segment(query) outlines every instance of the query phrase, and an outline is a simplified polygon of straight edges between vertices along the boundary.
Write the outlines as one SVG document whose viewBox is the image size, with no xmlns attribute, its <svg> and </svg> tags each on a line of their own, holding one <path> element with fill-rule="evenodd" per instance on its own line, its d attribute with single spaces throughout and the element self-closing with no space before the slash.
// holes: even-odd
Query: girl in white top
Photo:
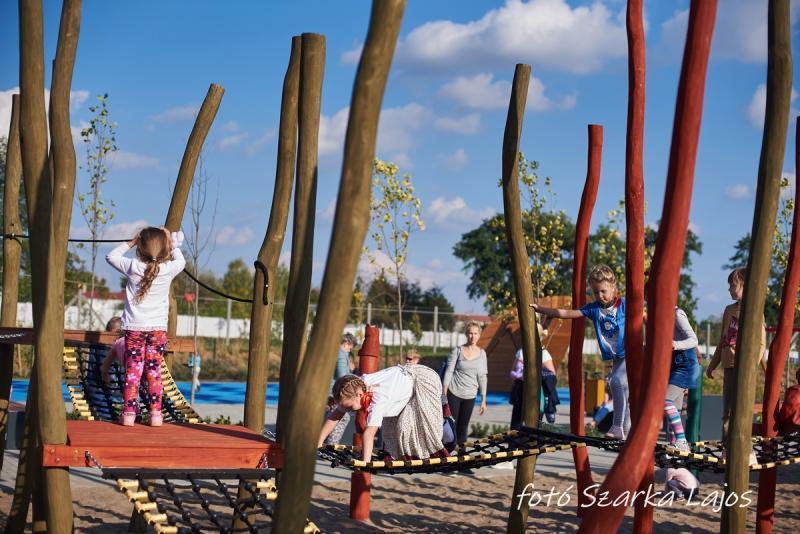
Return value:
<svg viewBox="0 0 800 534">
<path fill-rule="evenodd" d="M 318 442 L 320 447 L 342 417 L 348 411 L 367 410 L 366 427 L 363 432 L 363 442 L 362 457 L 365 462 L 371 460 L 375 437 L 379 428 L 383 427 L 383 447 L 393 459 L 416 459 L 447 455 L 442 443 L 443 419 L 441 400 L 441 386 L 438 375 L 432 368 L 412 363 L 392 367 L 360 376 L 346 375 L 335 382 L 332 395 L 339 408 L 331 412 L 321 430 Z"/>
<path fill-rule="evenodd" d="M 166 331 L 169 307 L 169 290 L 171 282 L 184 268 L 185 262 L 180 249 L 183 239 L 183 232 L 170 233 L 164 228 L 149 227 L 144 229 L 132 240 L 115 248 L 106 257 L 107 262 L 127 278 L 126 295 L 122 317 L 122 326 L 125 336 L 125 353 L 126 375 L 123 393 L 124 403 L 121 421 L 123 425 L 130 426 L 134 424 L 138 402 L 139 382 L 144 371 L 148 384 L 148 394 L 145 400 L 149 407 L 151 426 L 160 426 L 162 422 L 161 405 L 162 389 L 160 368 L 167 341 Z M 135 249 L 135 258 L 123 256 L 129 249 Z"/>
</svg>

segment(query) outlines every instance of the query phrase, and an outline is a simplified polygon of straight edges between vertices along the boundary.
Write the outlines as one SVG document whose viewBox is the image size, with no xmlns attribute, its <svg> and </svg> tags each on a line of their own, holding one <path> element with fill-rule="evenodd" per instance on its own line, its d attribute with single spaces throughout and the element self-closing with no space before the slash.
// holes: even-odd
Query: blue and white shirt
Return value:
<svg viewBox="0 0 800 534">
<path fill-rule="evenodd" d="M 596 301 L 587 304 L 580 308 L 580 312 L 593 322 L 596 333 L 601 354 L 603 360 L 624 359 L 625 301 L 624 297 L 618 297 L 615 303 L 608 308 L 604 308 Z"/>
</svg>

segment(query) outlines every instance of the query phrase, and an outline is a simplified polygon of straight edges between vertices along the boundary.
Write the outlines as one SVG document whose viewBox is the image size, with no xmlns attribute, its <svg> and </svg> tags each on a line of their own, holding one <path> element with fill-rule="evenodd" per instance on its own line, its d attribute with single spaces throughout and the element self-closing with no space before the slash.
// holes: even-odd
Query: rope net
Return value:
<svg viewBox="0 0 800 534">
<path fill-rule="evenodd" d="M 108 345 L 66 341 L 63 356 L 65 382 L 74 408 L 80 418 L 86 420 L 117 421 L 121 412 L 123 403 L 122 393 L 125 376 L 125 368 L 116 362 L 109 369 L 110 383 L 103 382 L 101 371 L 103 361 L 110 348 Z M 165 422 L 198 423 L 201 419 L 188 402 L 178 388 L 165 362 L 163 360 L 160 368 L 163 387 L 162 412 Z M 142 380 L 140 387 L 139 414 L 148 414 L 148 408 L 141 399 L 147 398 L 146 380 Z"/>
</svg>

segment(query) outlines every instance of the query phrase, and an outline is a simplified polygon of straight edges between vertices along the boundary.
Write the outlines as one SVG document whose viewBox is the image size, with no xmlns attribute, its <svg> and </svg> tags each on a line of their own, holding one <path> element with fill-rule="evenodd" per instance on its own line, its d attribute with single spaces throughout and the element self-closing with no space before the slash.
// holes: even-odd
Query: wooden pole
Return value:
<svg viewBox="0 0 800 534">
<path fill-rule="evenodd" d="M 648 334 L 645 356 L 648 365 L 643 368 L 641 389 L 647 392 L 647 402 L 642 404 L 638 422 L 632 429 L 624 447 L 597 493 L 606 492 L 612 503 L 625 492 L 630 496 L 639 485 L 651 459 L 663 415 L 663 401 L 665 397 L 670 363 L 675 313 L 680 273 L 688 228 L 690 204 L 703 104 L 705 81 L 716 10 L 716 0 L 693 0 L 690 7 L 688 28 L 677 98 L 672 140 L 662 214 L 651 272 L 648 297 Z M 579 532 L 615 532 L 622 521 L 626 506 L 599 506 L 595 504 L 585 511 Z"/>
<path fill-rule="evenodd" d="M 33 370 L 37 381 L 36 418 L 40 443 L 66 444 L 66 415 L 61 394 L 61 354 L 63 347 L 63 290 L 68 231 L 73 199 L 76 168 L 74 148 L 69 123 L 69 95 L 79 32 L 81 0 L 64 0 L 52 78 L 50 109 L 51 159 L 47 158 L 47 128 L 44 105 L 44 65 L 42 8 L 40 2 L 22 0 L 20 4 L 20 32 L 21 140 L 23 173 L 29 213 L 33 303 L 36 359 Z M 48 468 L 42 471 L 48 532 L 71 532 L 73 523 L 68 469 Z"/>
<path fill-rule="evenodd" d="M 15 93 L 12 97 L 11 115 L 5 165 L 5 178 L 3 204 L 4 223 L 3 230 L 4 234 L 23 234 L 19 213 L 19 197 L 21 174 L 21 162 L 19 128 L 19 95 Z M 21 241 L 17 238 L 3 237 L 3 271 L 2 304 L 0 311 L 0 326 L 9 327 L 16 326 L 21 250 Z M 14 344 L 0 344 L 0 469 L 2 469 L 5 447 L 8 418 L 8 410 L 13 372 L 13 360 Z"/>
<path fill-rule="evenodd" d="M 297 390 L 304 394 L 296 396 L 290 410 L 290 423 L 285 430 L 284 472 L 291 475 L 283 477 L 276 508 L 274 527 L 275 532 L 302 532 L 308 510 L 315 465 L 317 441 L 330 379 L 333 374 L 336 354 L 350 305 L 357 264 L 369 222 L 369 200 L 371 193 L 371 178 L 380 109 L 405 5 L 405 0 L 382 0 L 373 3 L 368 33 L 356 75 L 345 142 L 342 173 L 332 235 L 315 323 L 297 383 Z"/>
<path fill-rule="evenodd" d="M 164 226 L 171 232 L 177 232 L 181 227 L 187 201 L 191 188 L 198 160 L 208 133 L 219 108 L 225 90 L 220 85 L 211 84 L 197 116 L 185 148 Z M 177 329 L 177 303 L 174 294 L 170 291 L 168 325 L 167 331 L 169 336 L 175 336 Z M 171 368 L 171 353 L 167 357 L 167 366 Z"/>
<path fill-rule="evenodd" d="M 572 308 L 577 310 L 586 303 L 586 286 L 588 242 L 591 218 L 598 192 L 602 153 L 603 131 L 601 125 L 588 125 L 587 172 L 577 219 L 572 282 Z M 571 321 L 568 367 L 568 379 L 570 394 L 570 428 L 573 435 L 585 435 L 584 416 L 584 392 L 582 355 L 586 319 L 582 317 Z M 590 501 L 587 493 L 588 489 L 593 483 L 587 448 L 581 447 L 572 449 L 578 489 L 579 517 Z"/>
<path fill-rule="evenodd" d="M 244 417 L 245 426 L 257 432 L 262 432 L 265 419 L 265 401 L 273 306 L 275 275 L 285 236 L 293 181 L 297 138 L 297 115 L 301 38 L 295 35 L 292 39 L 290 57 L 283 84 L 278 140 L 276 174 L 268 227 L 258 255 L 258 260 L 264 267 L 269 278 L 265 280 L 265 272 L 257 267 L 255 271 L 249 342 L 249 352 Z"/>
<path fill-rule="evenodd" d="M 631 418 L 633 425 L 637 424 L 642 391 L 640 387 L 643 366 L 644 338 L 643 314 L 644 310 L 644 209 L 643 146 L 644 134 L 646 50 L 643 23 L 643 0 L 627 0 L 626 26 L 628 39 L 628 109 L 626 141 L 625 185 L 626 243 L 626 308 L 624 345 L 630 395 Z M 646 506 L 645 500 L 637 500 L 635 508 L 634 532 L 645 534 L 652 532 L 653 518 L 653 508 Z M 646 491 L 654 482 L 654 462 L 650 462 L 638 490 Z"/>
<path fill-rule="evenodd" d="M 795 202 L 792 225 L 792 233 L 787 268 L 782 293 L 777 331 L 771 342 L 764 387 L 762 418 L 762 435 L 767 438 L 776 436 L 778 432 L 777 423 L 778 405 L 781 394 L 781 379 L 789 354 L 796 309 L 797 295 L 800 284 L 800 251 L 800 210 Z M 762 534 L 769 534 L 772 530 L 774 519 L 774 506 L 776 482 L 776 468 L 760 470 L 757 509 L 757 533 Z M 800 168 L 800 116 L 796 121 L 795 168 Z M 800 174 L 795 175 L 795 191 L 799 191 L 800 181 Z"/>
<path fill-rule="evenodd" d="M 322 86 L 325 60 L 325 37 L 318 34 L 304 33 L 301 38 L 300 76 L 298 114 L 298 149 L 293 220 L 292 247 L 286 301 L 284 309 L 284 333 L 280 372 L 281 378 L 277 425 L 279 441 L 283 442 L 283 431 L 287 425 L 287 419 L 294 395 L 294 385 L 303 361 L 306 346 L 309 303 L 312 269 L 317 180 L 318 142 Z"/>
<path fill-rule="evenodd" d="M 371 473 L 354 472 L 351 476 L 350 511 L 350 518 L 359 521 L 369 521 L 371 494 L 370 496 L 371 480 Z M 365 328 L 364 340 L 358 353 L 359 357 L 359 372 L 363 375 L 377 372 L 379 368 L 380 344 L 380 330 L 375 326 L 367 324 Z M 363 447 L 363 433 L 366 429 L 367 413 L 367 407 L 363 405 L 356 415 L 353 447 Z"/>
<path fill-rule="evenodd" d="M 749 456 L 752 450 L 752 419 L 758 362 L 761 356 L 760 351 L 764 318 L 763 312 L 771 261 L 771 256 L 785 147 L 792 90 L 792 62 L 789 0 L 770 0 L 768 7 L 768 54 L 766 111 L 758 174 L 758 180 L 745 285 L 742 300 L 736 351 L 736 383 L 727 438 L 726 498 L 740 498 L 749 489 Z M 746 519 L 746 507 L 735 505 L 723 507 L 721 527 L 726 532 L 741 533 L 745 531 Z M 790 302 L 794 309 L 794 298 Z"/>
<path fill-rule="evenodd" d="M 516 64 L 503 141 L 502 158 L 503 199 L 506 237 L 508 241 L 523 351 L 524 373 L 522 423 L 532 427 L 538 426 L 540 406 L 539 395 L 541 384 L 541 348 L 538 338 L 535 315 L 531 307 L 533 300 L 529 259 L 523 230 L 518 177 L 519 147 L 531 70 L 530 65 Z M 529 512 L 528 499 L 519 496 L 534 485 L 535 455 L 518 460 L 506 532 L 511 533 L 525 533 Z"/>
</svg>

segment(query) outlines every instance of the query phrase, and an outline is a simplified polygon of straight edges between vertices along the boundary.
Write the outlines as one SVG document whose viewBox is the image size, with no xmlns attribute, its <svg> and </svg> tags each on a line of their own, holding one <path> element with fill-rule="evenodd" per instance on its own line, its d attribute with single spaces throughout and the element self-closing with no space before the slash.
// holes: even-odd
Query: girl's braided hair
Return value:
<svg viewBox="0 0 800 534">
<path fill-rule="evenodd" d="M 367 391 L 367 387 L 364 381 L 359 377 L 352 374 L 348 374 L 337 379 L 332 388 L 332 395 L 334 400 L 337 404 L 346 398 L 353 398 L 359 396 Z"/>
<path fill-rule="evenodd" d="M 149 227 L 144 229 L 140 232 L 136 250 L 136 254 L 139 259 L 147 265 L 143 276 L 138 286 L 136 294 L 134 298 L 134 303 L 138 304 L 145 297 L 158 274 L 160 269 L 159 264 L 169 260 L 171 256 L 170 244 L 167 238 L 167 234 L 164 229 L 153 227 Z"/>
</svg>

